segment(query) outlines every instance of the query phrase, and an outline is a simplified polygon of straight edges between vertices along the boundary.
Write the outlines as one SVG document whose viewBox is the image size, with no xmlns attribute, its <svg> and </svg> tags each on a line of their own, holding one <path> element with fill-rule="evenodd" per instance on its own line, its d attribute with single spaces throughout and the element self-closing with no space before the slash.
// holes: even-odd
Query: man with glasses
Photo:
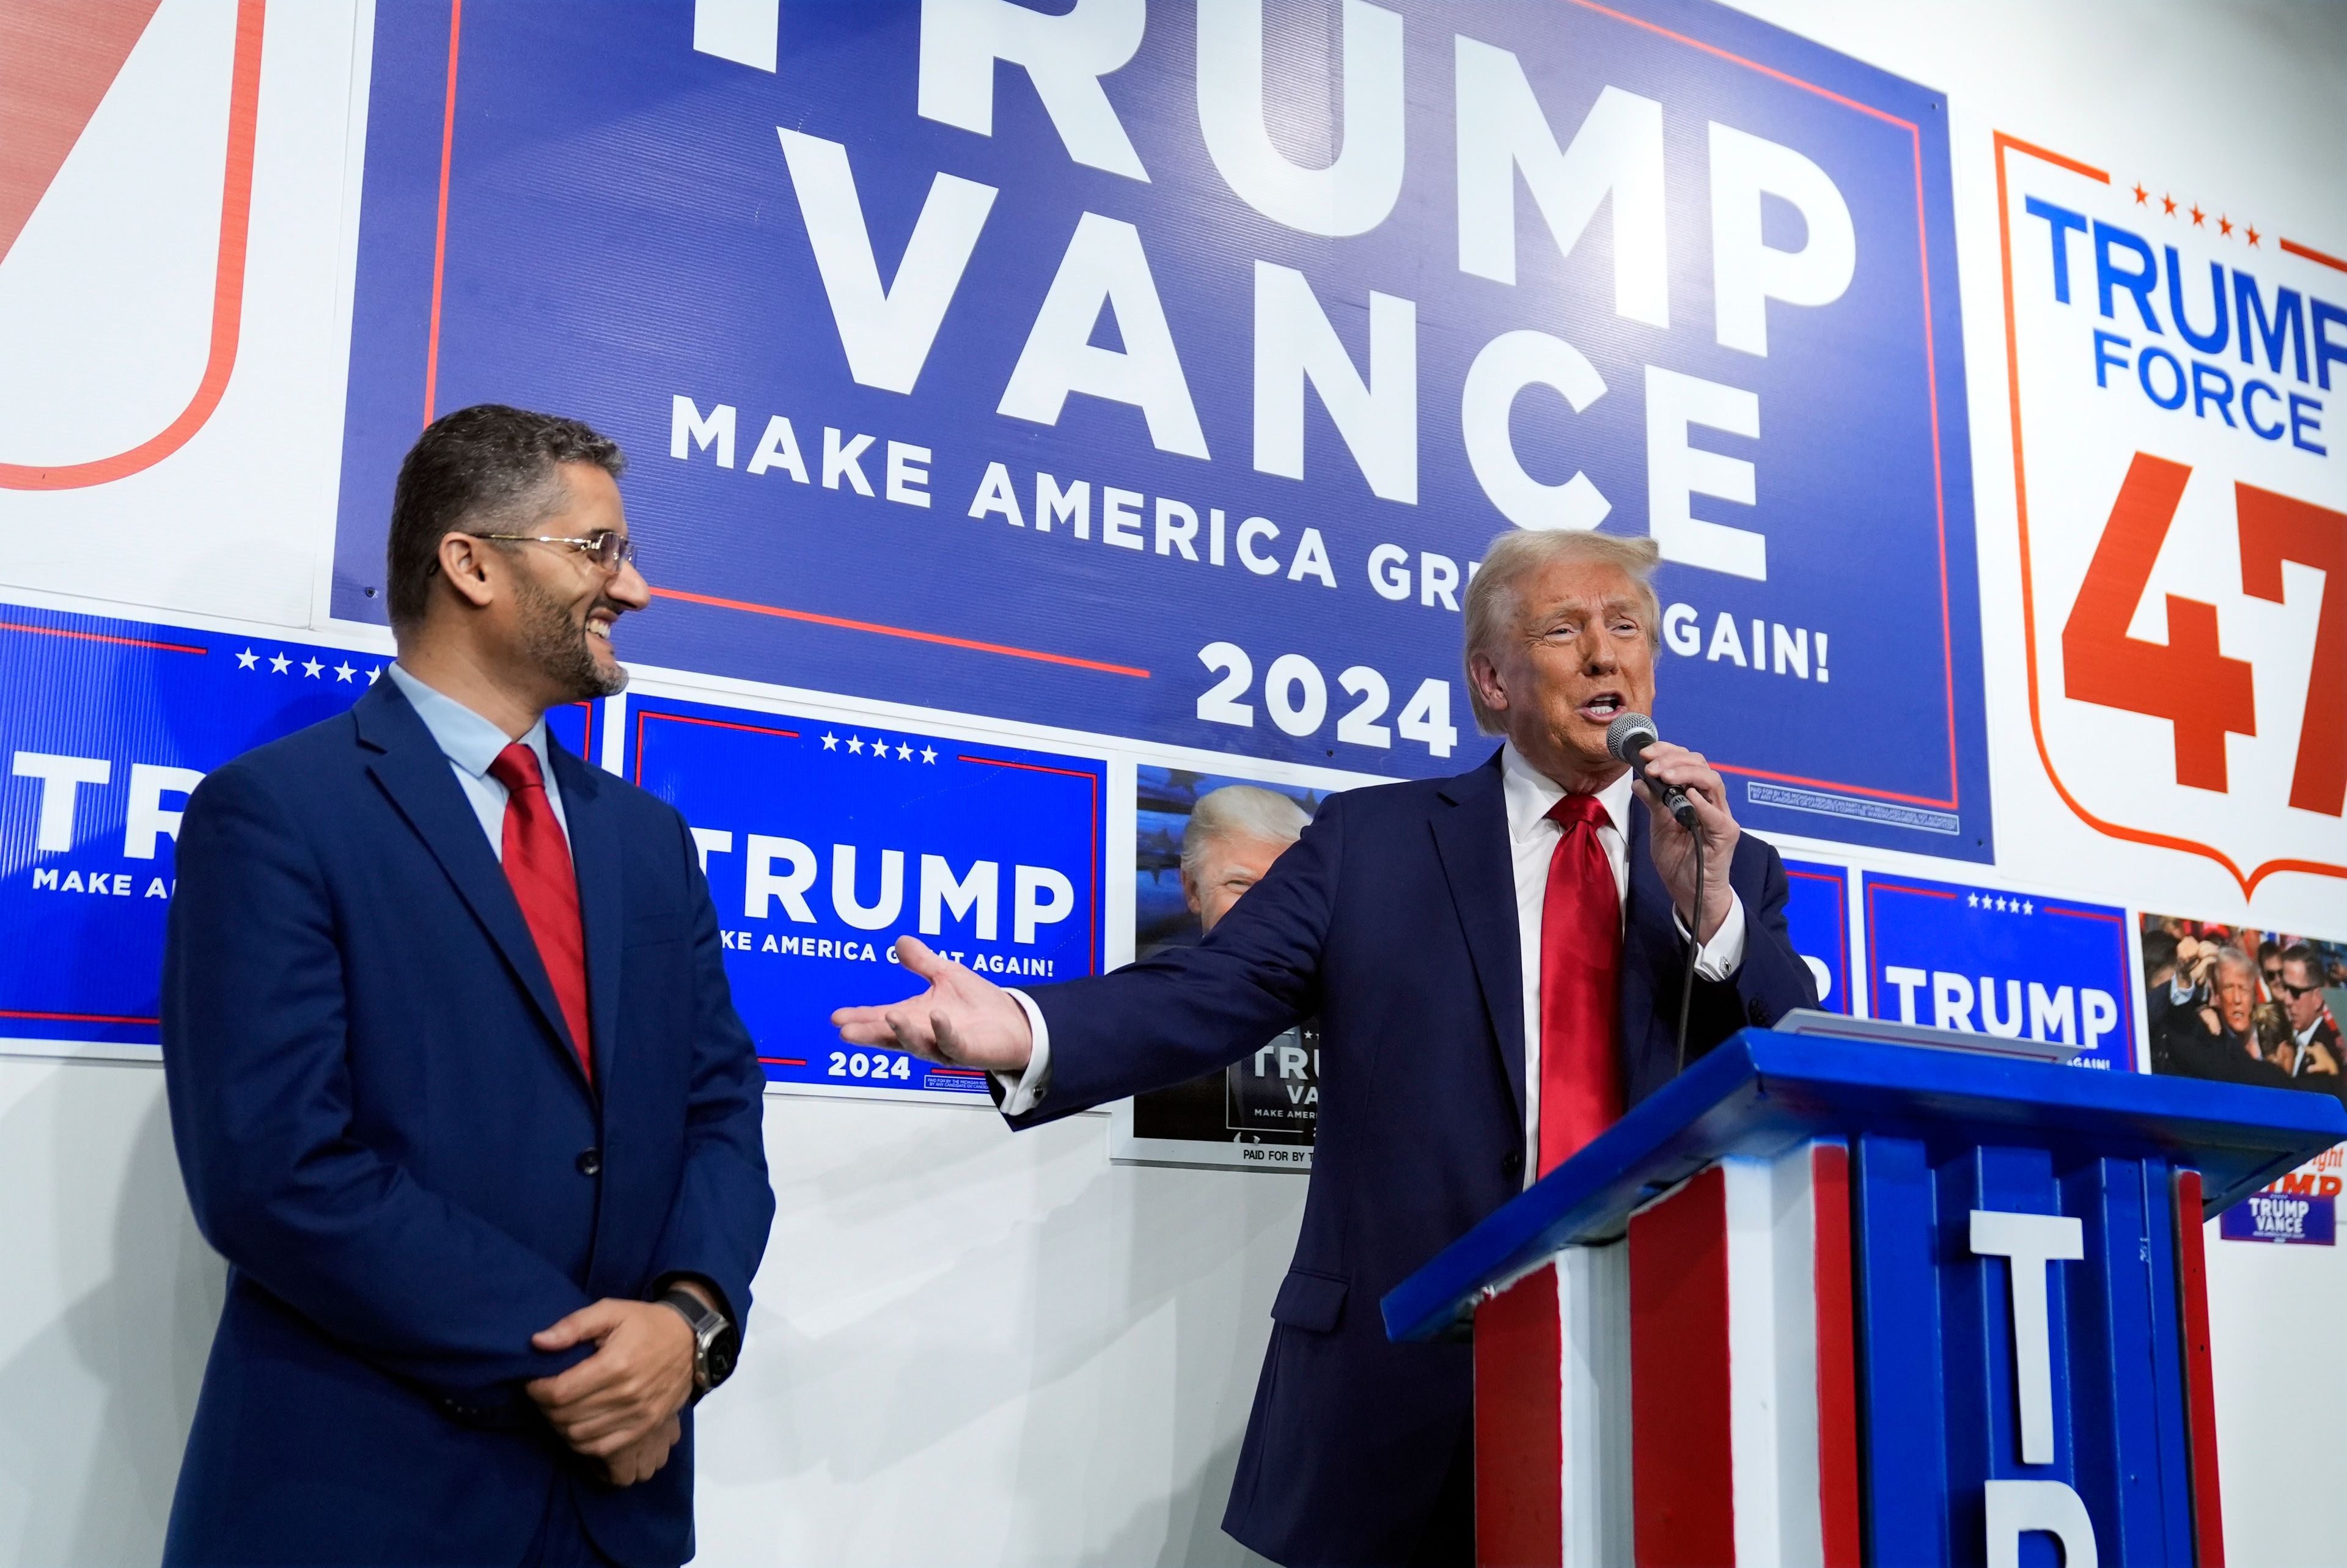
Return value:
<svg viewBox="0 0 2347 1568">
<path fill-rule="evenodd" d="M 183 819 L 165 962 L 162 1035 L 173 1130 L 196 1221 L 232 1269 L 172 1509 L 165 1561 L 187 1563 L 678 1563 L 692 1554 L 691 1405 L 730 1372 L 774 1208 L 761 1140 L 761 1069 L 729 998 L 716 920 L 687 825 L 671 807 L 565 753 L 547 733 L 546 710 L 621 690 L 612 625 L 648 604 L 616 481 L 625 464 L 617 446 L 576 421 L 484 405 L 430 425 L 402 465 L 393 504 L 385 586 L 399 659 L 349 712 L 227 764 L 193 792 Z"/>
<path fill-rule="evenodd" d="M 2272 989 L 2283 1009 L 2291 1036 L 2279 1047 L 2274 1063 L 2296 1080 L 2314 1076 L 2317 1081 L 2301 1086 L 2337 1088 L 2342 1083 L 2339 1028 L 2325 1004 L 2321 956 L 2310 945 L 2300 941 L 2282 950 Z"/>
</svg>

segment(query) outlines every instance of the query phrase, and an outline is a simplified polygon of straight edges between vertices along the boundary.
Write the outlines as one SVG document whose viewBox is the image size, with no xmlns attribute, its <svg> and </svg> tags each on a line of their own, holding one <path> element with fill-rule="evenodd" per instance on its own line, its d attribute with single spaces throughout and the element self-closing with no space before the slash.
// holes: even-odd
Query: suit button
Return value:
<svg viewBox="0 0 2347 1568">
<path fill-rule="evenodd" d="M 591 1178 L 599 1175 L 602 1168 L 602 1158 L 598 1149 L 589 1148 L 579 1153 L 575 1162 L 576 1167 L 581 1174 Z"/>
<path fill-rule="evenodd" d="M 1523 1165 L 1523 1160 L 1521 1152 L 1512 1150 L 1504 1154 L 1501 1162 L 1501 1169 L 1503 1175 L 1513 1178 L 1520 1175 Z"/>
</svg>

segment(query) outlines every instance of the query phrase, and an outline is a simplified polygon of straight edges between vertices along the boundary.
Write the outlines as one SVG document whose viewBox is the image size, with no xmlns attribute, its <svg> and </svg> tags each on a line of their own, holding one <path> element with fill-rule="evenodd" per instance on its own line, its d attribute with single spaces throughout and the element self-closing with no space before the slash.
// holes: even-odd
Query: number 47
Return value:
<svg viewBox="0 0 2347 1568">
<path fill-rule="evenodd" d="M 2228 789 L 2225 735 L 2257 733 L 2250 665 L 2220 652 L 2214 605 L 2172 593 L 2167 595 L 2168 641 L 2163 645 L 2135 639 L 2126 630 L 2145 591 L 2190 473 L 2189 467 L 2138 452 L 2131 464 L 2063 632 L 2066 694 L 2073 699 L 2171 721 L 2178 783 L 2222 793 Z M 2319 569 L 2325 576 L 2290 801 L 2292 807 L 2338 817 L 2347 806 L 2347 515 L 2237 482 L 2236 507 L 2244 592 L 2281 603 L 2283 561 Z"/>
</svg>

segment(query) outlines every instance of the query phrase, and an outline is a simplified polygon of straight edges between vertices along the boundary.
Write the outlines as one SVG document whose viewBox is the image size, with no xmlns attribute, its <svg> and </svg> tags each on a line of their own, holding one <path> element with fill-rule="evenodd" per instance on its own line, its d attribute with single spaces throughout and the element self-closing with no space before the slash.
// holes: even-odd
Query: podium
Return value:
<svg viewBox="0 0 2347 1568">
<path fill-rule="evenodd" d="M 2087 1069 L 1955 1050 L 1745 1030 L 1391 1290 L 1382 1306 L 1391 1338 L 1474 1337 L 1478 1561 L 1492 1566 L 1974 1564 L 2066 1563 L 2222 1563 L 2201 1220 L 2347 1135 L 2347 1111 L 2332 1096 Z"/>
</svg>

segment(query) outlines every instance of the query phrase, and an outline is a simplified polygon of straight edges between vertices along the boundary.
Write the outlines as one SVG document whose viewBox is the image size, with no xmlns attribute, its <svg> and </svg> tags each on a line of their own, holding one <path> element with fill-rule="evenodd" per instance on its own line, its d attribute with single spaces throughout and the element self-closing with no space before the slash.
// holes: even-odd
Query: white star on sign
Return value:
<svg viewBox="0 0 2347 1568">
<path fill-rule="evenodd" d="M 1980 904 L 1980 898 L 1977 893 L 1968 895 L 1967 900 L 1968 907 L 1977 908 Z"/>
<path fill-rule="evenodd" d="M 324 667 L 319 661 L 313 658 L 304 662 L 302 667 L 306 675 L 312 678 L 319 678 Z"/>
<path fill-rule="evenodd" d="M 253 669 L 257 667 L 258 657 L 249 647 L 237 654 L 239 669 Z"/>
<path fill-rule="evenodd" d="M 346 661 L 334 668 L 340 682 L 347 682 L 351 681 L 356 671 Z"/>
<path fill-rule="evenodd" d="M 381 673 L 381 667 L 370 667 L 366 671 L 368 682 L 371 686 L 375 683 Z"/>
<path fill-rule="evenodd" d="M 271 658 L 270 662 L 272 671 L 281 673 L 287 672 L 291 663 L 290 658 L 281 653 Z"/>
<path fill-rule="evenodd" d="M 934 749 L 924 746 L 921 754 L 925 764 L 934 764 L 938 754 Z"/>
<path fill-rule="evenodd" d="M 2030 914 L 2034 912 L 2034 907 L 2029 901 L 2024 901 L 2021 907 L 2022 912 L 2025 915 Z"/>
<path fill-rule="evenodd" d="M 889 747 L 885 739 L 876 737 L 871 743 L 872 753 L 876 760 L 887 760 L 888 756 Z"/>
<path fill-rule="evenodd" d="M 851 735 L 846 743 L 851 753 L 861 754 L 864 749 L 864 743 L 859 737 Z"/>
<path fill-rule="evenodd" d="M 835 733 L 826 733 L 822 738 L 823 748 L 826 751 L 836 751 L 838 743 L 838 739 Z"/>
<path fill-rule="evenodd" d="M 913 750 L 908 743 L 899 743 L 897 749 L 900 760 L 910 760 L 913 754 Z"/>
</svg>

